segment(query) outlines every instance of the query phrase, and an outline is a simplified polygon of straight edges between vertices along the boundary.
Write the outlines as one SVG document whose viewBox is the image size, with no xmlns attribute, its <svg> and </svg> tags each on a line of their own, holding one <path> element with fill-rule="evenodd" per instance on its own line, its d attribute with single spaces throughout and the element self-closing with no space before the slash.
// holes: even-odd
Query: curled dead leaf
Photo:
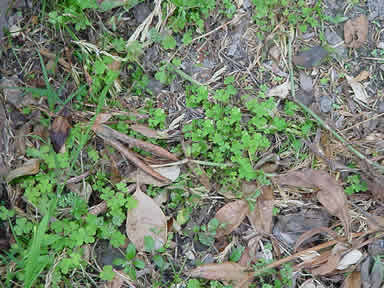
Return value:
<svg viewBox="0 0 384 288">
<path fill-rule="evenodd" d="M 127 213 L 126 230 L 127 235 L 139 251 L 144 251 L 144 240 L 145 236 L 150 236 L 155 242 L 155 250 L 160 248 L 167 242 L 167 220 L 163 212 L 153 199 L 142 192 L 138 185 L 133 197 L 137 200 L 137 205 L 134 209 L 129 209 Z"/>
<path fill-rule="evenodd" d="M 69 134 L 70 128 L 71 127 L 69 123 L 68 118 L 61 116 L 57 116 L 59 117 L 56 117 L 52 124 L 52 126 L 50 132 L 50 138 L 53 145 L 53 147 L 56 153 L 59 153 L 63 147 L 64 144 Z"/>
<path fill-rule="evenodd" d="M 15 179 L 22 176 L 33 175 L 37 174 L 39 172 L 39 168 L 40 160 L 36 159 L 31 159 L 27 161 L 22 166 L 10 171 L 6 178 L 6 182 L 10 182 Z"/>
<path fill-rule="evenodd" d="M 243 200 L 236 200 L 238 201 L 231 202 L 227 204 L 217 211 L 215 217 L 219 222 L 220 224 L 224 224 L 224 227 L 218 227 L 215 237 L 219 238 L 230 233 L 236 229 L 240 225 L 244 219 L 248 211 L 248 203 Z"/>
<path fill-rule="evenodd" d="M 202 265 L 196 268 L 189 272 L 190 277 L 202 278 L 211 280 L 232 281 L 242 281 L 248 278 L 250 273 L 246 272 L 246 267 L 242 266 L 239 264 L 232 262 L 227 262 L 220 264 L 208 264 Z"/>
<path fill-rule="evenodd" d="M 354 48 L 360 48 L 364 43 L 367 39 L 368 31 L 368 19 L 366 15 L 362 15 L 352 19 L 348 20 L 344 25 L 344 40 L 347 47 Z"/>
</svg>

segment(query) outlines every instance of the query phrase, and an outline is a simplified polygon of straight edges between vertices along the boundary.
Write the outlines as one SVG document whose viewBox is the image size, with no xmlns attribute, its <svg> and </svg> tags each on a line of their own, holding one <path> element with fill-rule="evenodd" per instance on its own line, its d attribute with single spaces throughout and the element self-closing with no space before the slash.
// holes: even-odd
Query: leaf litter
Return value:
<svg viewBox="0 0 384 288">
<path fill-rule="evenodd" d="M 326 275 L 326 277 L 316 277 L 316 279 L 323 280 L 327 278 L 331 278 L 331 281 L 335 273 L 340 273 L 339 269 L 343 270 L 348 269 L 348 271 L 342 271 L 342 273 L 349 272 L 353 270 L 356 264 L 357 270 L 348 275 L 354 275 L 354 277 L 347 277 L 345 280 L 345 287 L 361 287 L 356 284 L 360 281 L 350 279 L 359 278 L 355 275 L 359 275 L 365 280 L 359 282 L 362 282 L 364 287 L 374 287 L 375 283 L 381 281 L 380 273 L 373 275 L 373 270 L 372 263 L 369 263 L 369 269 L 365 265 L 361 273 L 358 272 L 361 259 L 361 255 L 360 248 L 353 249 L 349 246 L 347 250 L 337 242 L 348 242 L 352 237 L 351 228 L 351 218 L 350 214 L 356 217 L 356 214 L 359 210 L 352 212 L 347 209 L 352 209 L 348 207 L 344 192 L 341 185 L 332 177 L 325 172 L 312 170 L 309 173 L 306 169 L 298 172 L 289 172 L 275 177 L 276 173 L 280 173 L 287 168 L 292 169 L 292 165 L 298 164 L 293 157 L 288 157 L 277 164 L 274 170 L 263 170 L 267 176 L 267 178 L 271 178 L 276 183 L 281 185 L 287 185 L 303 187 L 307 187 L 311 189 L 316 189 L 315 192 L 305 193 L 300 194 L 296 191 L 291 195 L 285 195 L 280 186 L 275 187 L 258 183 L 251 183 L 248 188 L 253 192 L 257 190 L 260 195 L 256 199 L 247 197 L 251 195 L 245 195 L 244 190 L 240 188 L 242 195 L 240 198 L 238 193 L 236 196 L 231 197 L 232 200 L 221 207 L 222 208 L 217 209 L 218 203 L 223 203 L 222 201 L 223 197 L 216 194 L 218 191 L 225 190 L 226 187 L 220 187 L 212 174 L 212 170 L 204 167 L 204 165 L 209 165 L 213 163 L 201 163 L 205 161 L 198 161 L 194 162 L 190 153 L 186 153 L 187 149 L 183 149 L 186 159 L 179 161 L 178 160 L 182 152 L 177 152 L 177 154 L 171 153 L 165 149 L 159 146 L 151 144 L 152 140 L 148 141 L 139 140 L 129 136 L 116 130 L 109 127 L 106 122 L 111 115 L 106 114 L 104 115 L 98 115 L 96 121 L 93 127 L 93 130 L 98 137 L 96 142 L 100 142 L 100 138 L 104 140 L 104 143 L 113 147 L 117 150 L 116 155 L 122 155 L 125 157 L 109 157 L 109 160 L 112 173 L 111 178 L 109 180 L 112 185 L 116 185 L 122 180 L 126 182 L 130 182 L 137 183 L 137 189 L 134 195 L 135 198 L 138 202 L 138 206 L 127 212 L 126 232 L 129 238 L 137 247 L 141 254 L 145 249 L 143 241 L 147 235 L 151 237 L 155 240 L 156 248 L 162 247 L 167 240 L 167 233 L 172 226 L 172 224 L 167 226 L 167 218 L 162 210 L 159 206 L 164 204 L 166 213 L 172 219 L 172 214 L 176 212 L 175 209 L 170 209 L 167 205 L 168 201 L 171 201 L 173 196 L 161 198 L 159 197 L 154 197 L 154 199 L 158 199 L 158 204 L 150 197 L 140 190 L 140 185 L 153 185 L 149 187 L 155 190 L 159 188 L 164 187 L 179 179 L 185 180 L 183 178 L 192 176 L 194 182 L 190 182 L 188 186 L 184 187 L 185 192 L 182 197 L 194 197 L 196 196 L 201 197 L 201 200 L 195 202 L 191 201 L 193 204 L 193 210 L 202 211 L 198 209 L 203 200 L 210 203 L 209 209 L 210 213 L 211 214 L 201 215 L 208 219 L 208 215 L 212 216 L 212 212 L 217 211 L 214 217 L 222 224 L 217 230 L 214 236 L 216 242 L 223 241 L 227 246 L 223 248 L 227 253 L 224 257 L 226 262 L 229 257 L 229 251 L 233 251 L 233 247 L 237 245 L 244 245 L 246 247 L 242 255 L 249 253 L 249 261 L 245 261 L 241 264 L 233 262 L 228 262 L 213 264 L 209 264 L 203 265 L 191 270 L 190 276 L 223 281 L 235 281 L 234 287 L 248 287 L 250 281 L 252 281 L 253 275 L 250 274 L 253 268 L 251 264 L 257 263 L 259 255 L 267 251 L 263 245 L 267 242 L 268 244 L 273 243 L 273 250 L 268 257 L 263 259 L 273 260 L 276 261 L 268 265 L 268 267 L 278 268 L 281 264 L 295 261 L 294 270 L 306 269 L 306 272 L 313 271 L 313 274 Z M 354 99 L 364 104 L 369 104 L 374 103 L 374 96 L 370 96 L 373 88 L 369 87 L 371 81 L 363 82 L 367 80 L 370 75 L 375 75 L 375 70 L 373 69 L 369 72 L 365 70 L 356 77 L 347 76 L 354 74 L 357 70 L 349 71 L 335 72 L 335 75 L 327 71 L 322 65 L 327 66 L 332 65 L 332 63 L 325 63 L 323 61 L 328 54 L 328 48 L 325 49 L 319 45 L 316 38 L 314 42 L 311 38 L 317 32 L 308 32 L 310 33 L 297 34 L 295 50 L 300 48 L 301 52 L 303 47 L 314 47 L 300 53 L 294 57 L 294 64 L 306 68 L 305 72 L 300 71 L 299 80 L 304 99 L 302 102 L 309 104 L 307 106 L 313 102 L 323 99 L 317 95 L 318 87 L 314 87 L 315 84 L 320 86 L 323 91 L 327 90 L 329 87 L 329 92 L 338 95 L 338 97 L 329 98 L 333 101 L 329 103 L 327 109 L 321 109 L 322 112 L 327 111 L 335 117 L 339 116 L 338 112 L 352 119 L 353 112 L 347 112 L 348 108 L 345 108 L 344 103 L 340 104 L 344 99 L 343 98 L 337 99 L 342 91 L 339 89 L 343 84 L 338 77 L 342 74 L 346 75 L 347 81 L 351 87 L 354 93 Z M 280 79 L 276 80 L 272 78 L 272 88 L 267 91 L 266 95 L 269 97 L 278 97 L 281 104 L 286 105 L 291 99 L 289 94 L 295 91 L 290 91 L 291 87 L 289 80 L 282 82 L 287 78 L 287 73 L 280 71 L 286 69 L 283 64 L 286 64 L 286 59 L 284 59 L 286 52 L 284 45 L 281 45 L 286 39 L 280 43 L 278 40 L 282 40 L 283 38 L 280 39 L 280 34 L 283 30 L 280 31 L 279 24 L 273 32 L 274 42 L 272 49 L 269 49 L 269 55 L 272 60 L 272 69 L 269 69 L 269 73 L 274 74 L 278 76 L 283 75 Z M 156 1 L 156 6 L 152 13 L 151 10 L 151 5 L 145 4 L 147 8 L 145 13 L 142 15 L 136 15 L 134 12 L 134 21 L 143 21 L 145 22 L 136 24 L 141 24 L 129 40 L 140 39 L 146 39 L 149 35 L 153 36 L 151 32 L 163 29 L 164 27 L 161 19 L 171 19 L 175 16 L 174 11 L 178 11 L 171 5 L 168 10 L 166 17 L 161 17 L 162 10 L 161 7 L 161 1 Z M 240 78 L 247 85 L 251 86 L 259 81 L 265 80 L 263 73 L 254 69 L 253 65 L 259 61 L 263 61 L 263 57 L 259 57 L 259 54 L 264 48 L 255 48 L 253 45 L 251 51 L 256 55 L 249 55 L 251 60 L 255 57 L 255 63 L 245 63 L 248 61 L 247 57 L 241 60 L 241 62 L 246 61 L 240 65 L 245 65 L 244 67 L 240 66 L 239 67 L 235 66 L 237 70 L 233 72 L 225 63 L 222 71 L 231 71 L 235 77 L 236 81 Z M 359 47 L 363 47 L 365 42 L 369 41 L 366 36 L 365 32 L 369 23 L 365 26 L 360 24 L 365 22 L 359 19 L 360 25 L 355 18 L 350 21 L 347 21 L 344 26 L 344 32 L 352 34 L 345 37 L 347 46 L 356 49 Z M 62 149 L 68 136 L 68 133 L 72 123 L 64 117 L 60 116 L 56 116 L 53 120 L 51 132 L 51 142 L 53 143 L 55 151 L 58 152 Z M 179 121 L 176 125 L 171 127 L 164 131 L 150 128 L 146 125 L 136 123 L 128 125 L 130 129 L 146 137 L 154 139 L 166 139 L 170 146 L 173 145 L 172 143 L 180 139 L 167 136 L 168 131 L 177 132 L 172 135 L 181 135 L 180 131 L 177 131 L 179 126 Z M 336 235 L 333 230 L 334 226 L 329 227 L 330 221 L 329 215 L 316 217 L 318 216 L 307 212 L 316 210 L 313 208 L 314 204 L 309 202 L 313 199 L 308 198 L 315 194 L 316 194 L 318 200 L 329 214 L 337 217 L 341 222 L 344 228 L 343 232 L 349 237 L 343 238 L 342 236 Z M 278 248 L 272 236 L 276 236 L 275 232 L 275 228 L 281 226 L 285 226 L 292 229 L 284 231 L 281 229 L 280 234 L 284 234 L 292 236 L 289 240 L 285 240 L 285 244 L 289 243 L 287 248 L 292 248 L 296 242 L 296 248 L 310 249 L 294 253 L 291 258 L 282 256 L 283 251 Z M 180 255 L 183 255 L 184 249 L 183 245 L 189 244 L 193 236 L 184 234 L 184 227 L 181 225 L 175 234 L 175 238 L 170 241 L 170 249 L 166 248 L 167 250 L 166 255 L 173 248 L 177 247 L 177 249 L 171 251 L 176 251 L 174 257 L 180 259 Z M 40 53 L 45 57 L 49 59 L 48 63 L 53 63 L 55 59 L 61 66 L 56 67 L 56 71 L 59 75 L 61 70 L 69 72 L 73 67 L 71 56 L 60 57 L 60 54 L 55 51 L 50 52 L 49 50 L 40 50 Z M 79 183 L 71 187 L 67 186 L 66 188 L 79 194 L 83 193 L 87 194 L 84 198 L 88 200 L 90 192 L 92 195 L 90 205 L 95 204 L 93 200 L 98 199 L 97 190 L 88 189 L 92 186 L 87 182 L 83 182 L 87 184 L 87 192 L 80 189 L 81 184 Z M 208 36 L 213 34 L 216 37 L 207 37 L 207 45 L 204 47 L 200 47 L 202 53 L 197 58 L 204 58 L 210 52 L 206 47 L 211 47 L 216 45 L 210 45 L 212 40 L 218 36 L 213 33 L 221 29 L 219 25 L 217 30 L 209 26 L 213 23 L 206 23 L 206 28 L 208 32 Z M 134 166 L 139 168 L 128 174 L 128 177 L 123 177 L 119 170 L 119 166 L 117 162 L 123 162 L 119 158 L 125 158 L 129 160 L 130 164 L 134 164 Z M 376 184 L 376 188 L 369 188 L 369 192 L 376 196 L 380 194 L 383 194 L 378 187 L 380 187 L 380 180 L 378 180 L 377 175 L 371 175 L 368 178 L 365 174 L 361 179 L 369 179 L 368 187 L 372 187 L 371 182 Z M 348 170 L 347 164 L 343 161 L 348 155 L 344 155 L 342 151 L 333 151 L 336 155 L 336 152 L 343 155 L 341 162 L 343 162 L 338 169 L 340 173 L 341 180 L 345 180 L 345 174 L 359 172 L 358 168 Z M 106 202 L 102 201 L 100 203 L 90 207 L 89 212 L 94 215 L 99 215 L 106 212 L 108 208 Z M 21 171 L 16 169 L 12 172 L 17 176 L 13 176 L 8 179 L 10 181 L 24 175 L 35 175 L 40 168 L 29 168 Z M 188 268 L 195 265 L 200 262 L 200 258 L 207 251 L 203 250 L 200 255 L 194 251 L 194 258 L 188 258 L 187 264 Z M 122 6 L 127 1 L 115 1 L 111 4 L 107 3 L 111 1 L 98 1 L 99 3 L 104 2 L 103 9 L 111 11 L 112 6 Z M 107 66 L 110 70 L 117 71 L 125 68 L 125 63 L 118 61 L 107 64 Z M 91 70 L 87 71 L 86 66 L 84 68 L 85 77 L 89 85 L 89 93 L 94 93 L 91 89 L 93 76 Z M 316 243 L 320 240 L 324 242 L 325 237 L 320 238 L 312 237 L 316 234 L 327 234 L 327 236 L 337 240 L 325 240 L 327 242 L 308 248 L 307 247 Z M 319 282 L 313 281 L 309 283 L 311 281 L 306 281 L 308 285 L 306 286 L 297 284 L 298 287 L 303 287 L 308 288 L 312 286 L 315 287 L 322 287 Z M 151 269 L 151 276 L 158 277 L 159 271 L 158 267 L 150 264 L 148 269 Z M 138 148 L 150 153 L 152 156 L 143 157 L 138 153 L 133 151 Z M 245 75 L 240 75 L 242 70 L 247 71 L 252 77 L 252 81 L 248 82 L 250 80 L 243 77 Z M 175 187 L 169 187 L 161 189 L 160 195 L 168 195 L 168 189 L 174 189 Z M 358 141 L 363 141 L 358 144 L 365 148 L 364 137 L 357 138 L 351 137 L 349 140 L 358 138 Z M 358 110 L 362 107 L 358 107 L 356 111 L 356 119 L 364 114 L 365 112 Z M 109 284 L 118 287 L 123 285 L 121 279 L 115 283 L 110 282 Z M 149 71 L 150 73 L 155 72 L 153 69 L 147 69 L 147 64 L 143 63 L 143 66 L 145 73 Z M 319 170 L 325 170 L 324 165 L 329 165 L 329 163 L 325 161 L 327 163 L 321 162 L 319 164 Z M 292 222 L 296 222 L 295 224 L 299 223 L 304 224 L 302 227 L 296 226 L 293 228 L 288 224 Z M 172 121 L 172 112 L 164 105 L 166 112 Z M 381 229 L 380 226 L 370 225 L 373 223 L 369 223 L 369 227 L 377 231 L 377 230 Z M 304 162 L 299 164 L 300 167 L 308 167 L 310 162 L 302 161 Z M 328 107 L 333 104 L 340 105 L 338 109 L 333 110 Z M 93 173 L 92 168 L 81 175 L 92 175 Z M 26 130 L 26 132 L 18 134 L 18 137 L 22 138 L 26 134 L 31 133 Z M 279 210 L 273 210 L 277 208 L 282 209 L 277 217 L 272 215 Z M 101 155 L 106 152 L 109 147 L 105 147 L 100 150 Z M 287 139 L 281 138 L 274 144 L 278 145 L 280 140 L 282 144 Z M 84 117 L 84 115 L 95 115 L 93 114 L 79 113 L 76 116 Z M 212 254 L 216 253 L 212 251 L 211 256 L 212 261 L 219 258 Z M 43 104 L 38 108 L 44 110 L 44 101 L 40 101 L 39 105 Z M 359 199 L 359 195 L 352 195 L 355 197 L 351 197 L 351 201 L 355 201 L 355 199 Z M 25 164 L 20 164 L 20 160 L 18 165 L 14 165 L 13 167 L 17 167 L 28 166 Z M 247 10 L 245 2 L 240 1 L 237 5 L 243 4 L 245 10 Z M 353 224 L 357 225 L 360 219 L 361 218 L 355 218 Z M 174 89 L 174 83 L 170 84 L 172 92 L 178 89 Z M 301 113 L 293 113 L 295 117 L 301 117 Z M 307 258 L 301 263 L 297 265 L 298 259 L 303 259 Z M 133 286 L 138 284 L 133 282 L 127 282 L 127 284 Z M 261 63 L 264 67 L 268 67 L 269 63 Z M 178 115 L 179 119 L 184 119 L 185 115 Z M 14 38 L 15 41 L 22 41 L 21 37 L 17 36 L 21 38 Z M 156 29 L 150 30 L 150 29 L 152 25 L 156 25 Z M 114 110 L 115 115 L 119 115 L 120 111 Z M 217 79 L 213 80 L 206 82 L 213 84 Z M 152 48 L 145 47 L 145 53 Z M 299 134 L 296 140 L 303 140 Z M 181 165 L 188 164 L 187 170 Z M 227 29 L 231 29 L 230 25 L 228 26 L 222 25 Z M 255 157 L 263 157 L 262 152 Z M 132 187 L 136 187 L 136 183 L 130 186 L 130 192 Z M 360 53 L 360 50 L 356 50 L 351 53 Z M 121 20 L 118 20 L 116 24 L 121 25 Z M 161 89 L 166 89 L 168 88 L 165 84 Z M 177 165 L 173 165 L 173 162 L 181 162 Z M 183 215 L 187 220 L 190 215 Z M 278 197 L 278 192 L 280 192 L 282 199 Z M 108 23 L 106 25 L 107 29 L 111 28 Z M 118 81 L 124 84 L 121 77 Z M 157 51 L 161 56 L 165 56 L 161 52 Z M 313 137 L 309 132 L 308 137 L 309 138 Z M 85 181 L 85 176 L 79 180 Z M 366 152 L 373 147 L 370 147 L 364 151 Z M 20 156 L 24 156 L 25 152 L 22 152 Z M 100 161 L 104 165 L 105 159 Z M 379 216 L 371 215 L 375 219 Z M 300 43 L 301 38 L 306 40 Z M 184 53 L 184 50 L 175 51 Z M 261 168 L 256 165 L 252 168 Z M 331 85 L 324 84 L 329 81 Z M 25 146 L 31 146 L 31 142 L 26 145 Z M 192 248 L 198 250 L 199 247 L 194 247 Z M 155 60 L 152 66 L 156 66 Z M 89 163 L 85 163 L 85 167 L 87 167 Z M 223 194 L 228 200 L 227 194 Z M 291 214 L 285 214 L 289 210 Z M 362 232 L 361 236 L 367 235 Z M 197 37 L 200 39 L 205 35 Z M 373 282 L 372 278 L 378 280 Z M 283 83 L 277 86 L 276 83 Z M 218 168 L 215 172 L 221 171 Z M 114 32 L 118 35 L 118 30 Z M 25 71 L 27 76 L 29 71 Z M 284 116 L 285 111 L 281 111 Z M 150 165 L 155 163 L 160 165 Z M 352 205 L 353 209 L 358 209 Z M 364 213 L 363 217 L 368 217 Z M 281 221 L 285 219 L 289 222 Z M 335 245 L 336 245 L 333 249 L 329 249 Z M 208 249 L 215 248 L 213 247 L 208 247 Z M 342 22 L 333 22 L 337 24 Z M 189 210 L 184 207 L 183 210 Z M 298 254 L 302 252 L 307 254 Z M 362 167 L 359 163 L 357 166 Z M 152 45 L 156 47 L 156 43 Z M 51 78 L 50 81 L 55 82 Z M 272 148 L 276 150 L 276 146 Z M 309 154 L 309 158 L 313 156 Z M 362 173 L 366 173 L 365 171 L 361 171 Z M 187 173 L 191 171 L 191 175 Z M 219 202 L 215 200 L 219 198 Z M 308 210 L 305 206 L 309 206 Z M 57 134 L 52 134 L 53 131 Z M 244 154 L 244 157 L 249 156 Z M 330 167 L 331 171 L 334 168 Z M 179 47 L 183 49 L 186 47 Z M 327 119 L 327 121 L 334 119 Z M 352 39 L 350 42 L 349 37 Z M 172 56 L 173 58 L 177 53 Z M 96 147 L 99 148 L 97 143 Z M 367 1 L 370 3 L 373 1 Z M 177 9 L 181 9 L 179 6 Z M 345 11 L 346 14 L 349 11 Z M 234 63 L 237 65 L 240 63 Z M 319 85 L 320 81 L 322 85 Z M 336 102 L 333 102 L 334 98 Z M 93 107 L 91 103 L 90 107 Z M 328 153 L 326 157 L 329 157 Z M 364 168 L 359 170 L 365 170 Z M 75 177 L 71 178 L 72 179 L 77 178 Z M 287 179 L 281 179 L 285 177 Z M 293 178 L 290 181 L 289 178 Z M 368 218 L 366 220 L 370 222 Z M 293 235 L 295 231 L 297 233 Z M 179 251 L 183 251 L 180 254 Z M 365 276 L 361 275 L 365 273 Z M 26 151 L 27 147 L 24 148 Z M 338 5 L 330 3 L 333 5 Z M 156 23 L 156 18 L 158 22 Z M 246 66 L 250 64 L 249 67 Z M 370 80 L 374 78 L 373 76 Z M 298 71 L 293 72 L 297 73 Z M 312 257 L 313 255 L 317 256 Z M 352 26 L 348 26 L 352 24 Z M 22 161 L 24 161 L 23 157 Z M 356 237 L 352 238 L 356 239 Z"/>
</svg>

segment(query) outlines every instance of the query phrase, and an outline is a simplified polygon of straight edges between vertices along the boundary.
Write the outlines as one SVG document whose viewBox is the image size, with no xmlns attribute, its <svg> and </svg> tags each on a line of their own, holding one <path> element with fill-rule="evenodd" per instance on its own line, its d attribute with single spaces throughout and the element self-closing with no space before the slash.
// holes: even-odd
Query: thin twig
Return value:
<svg viewBox="0 0 384 288">
<path fill-rule="evenodd" d="M 292 54 L 292 50 L 293 34 L 294 32 L 292 27 L 291 32 L 290 39 L 288 45 L 289 69 L 290 80 L 291 86 L 291 95 L 294 100 L 302 109 L 313 117 L 317 122 L 321 126 L 326 129 L 337 139 L 341 142 L 354 154 L 360 159 L 365 161 L 369 164 L 379 169 L 384 173 L 384 166 L 380 165 L 380 164 L 369 159 L 359 151 L 356 149 L 346 140 L 326 123 L 315 113 L 309 108 L 298 100 L 295 95 L 295 86 L 293 73 Z"/>
</svg>

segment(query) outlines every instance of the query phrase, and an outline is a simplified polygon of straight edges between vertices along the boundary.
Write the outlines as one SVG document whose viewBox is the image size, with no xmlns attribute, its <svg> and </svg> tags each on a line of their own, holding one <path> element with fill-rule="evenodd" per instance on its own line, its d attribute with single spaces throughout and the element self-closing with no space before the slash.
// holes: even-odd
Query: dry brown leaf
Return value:
<svg viewBox="0 0 384 288">
<path fill-rule="evenodd" d="M 236 200 L 238 201 L 231 202 L 227 204 L 217 211 L 215 217 L 220 223 L 226 225 L 223 227 L 218 227 L 215 237 L 219 238 L 230 233 L 236 229 L 240 225 L 244 219 L 248 211 L 248 203 L 243 200 Z"/>
<path fill-rule="evenodd" d="M 93 130 L 97 129 L 100 125 L 108 121 L 112 116 L 111 114 L 105 113 L 101 113 L 96 116 L 95 121 L 92 128 Z"/>
<path fill-rule="evenodd" d="M 230 262 L 226 262 L 221 264 L 208 264 L 202 265 L 192 270 L 189 274 L 191 277 L 202 278 L 211 280 L 232 281 L 243 281 L 249 277 L 249 273 L 245 271 L 247 268 L 236 263 Z"/>
<path fill-rule="evenodd" d="M 362 15 L 352 19 L 348 20 L 344 25 L 344 40 L 347 47 L 354 48 L 360 48 L 364 43 L 367 39 L 368 31 L 368 19 L 366 15 Z"/>
<path fill-rule="evenodd" d="M 52 124 L 52 126 L 50 130 L 50 138 L 53 145 L 53 147 L 56 153 L 62 152 L 63 146 L 69 134 L 70 128 L 71 127 L 69 123 L 68 118 L 61 116 L 57 116 L 59 117 L 56 117 Z"/>
<path fill-rule="evenodd" d="M 358 76 L 354 77 L 354 80 L 358 82 L 361 82 L 369 78 L 370 76 L 370 72 L 365 70 L 361 71 L 363 72 L 360 72 Z"/>
<path fill-rule="evenodd" d="M 167 237 L 167 219 L 162 211 L 155 201 L 140 190 L 139 185 L 137 185 L 137 189 L 133 196 L 137 201 L 137 205 L 135 208 L 128 210 L 127 215 L 126 230 L 128 238 L 130 239 L 139 251 L 144 251 L 144 236 L 150 236 L 155 242 L 155 249 L 159 249 L 166 243 Z"/>
<path fill-rule="evenodd" d="M 142 170 L 138 169 L 130 173 L 128 177 L 124 179 L 124 181 L 131 182 L 137 182 L 141 184 L 149 184 L 153 185 L 157 187 L 162 187 L 167 185 L 171 183 L 169 182 L 163 182 L 159 181 L 150 175 L 146 173 Z M 152 169 L 162 176 L 168 179 L 172 182 L 173 182 L 177 179 L 180 174 L 180 167 L 176 165 L 172 166 L 155 168 Z"/>
<path fill-rule="evenodd" d="M 36 159 L 31 159 L 27 161 L 22 166 L 10 171 L 6 178 L 6 182 L 10 182 L 15 179 L 22 176 L 30 175 L 34 175 L 38 173 L 39 172 L 39 168 L 40 160 Z"/>
<path fill-rule="evenodd" d="M 347 276 L 343 284 L 343 288 L 361 288 L 362 283 L 361 282 L 361 275 L 360 271 L 355 271 L 353 272 Z"/>
<path fill-rule="evenodd" d="M 162 133 L 158 131 L 150 128 L 148 126 L 140 124 L 135 124 L 130 126 L 131 129 L 149 138 L 160 139 L 162 139 L 167 138 L 160 134 Z"/>
<path fill-rule="evenodd" d="M 290 85 L 289 79 L 287 79 L 284 83 L 280 85 L 270 89 L 267 93 L 268 98 L 269 97 L 276 96 L 280 98 L 280 99 L 284 99 L 289 95 Z"/>
<path fill-rule="evenodd" d="M 263 186 L 262 189 L 262 193 L 257 199 L 256 204 L 253 210 L 249 210 L 247 216 L 250 222 L 253 227 L 257 232 L 266 233 L 268 234 L 272 232 L 272 226 L 273 206 L 274 202 L 273 201 L 274 198 L 272 188 L 269 186 Z"/>
<path fill-rule="evenodd" d="M 315 275 L 326 275 L 336 270 L 337 267 L 340 261 L 342 253 L 347 249 L 343 244 L 339 243 L 333 247 L 331 254 L 326 258 L 328 258 L 327 262 L 312 270 L 312 274 Z"/>
<path fill-rule="evenodd" d="M 318 188 L 317 197 L 319 201 L 327 210 L 331 214 L 339 218 L 342 222 L 345 229 L 346 235 L 350 236 L 350 220 L 345 193 L 341 185 L 339 185 L 335 179 L 323 171 L 308 169 L 305 170 L 290 172 L 284 175 L 281 175 L 275 178 L 279 184 L 285 185 L 289 185 L 297 187 Z"/>
<path fill-rule="evenodd" d="M 366 91 L 364 86 L 360 83 L 355 80 L 354 78 L 347 75 L 346 74 L 346 78 L 354 93 L 355 98 L 365 103 L 368 103 L 369 99 L 368 99 L 369 97 Z"/>
</svg>

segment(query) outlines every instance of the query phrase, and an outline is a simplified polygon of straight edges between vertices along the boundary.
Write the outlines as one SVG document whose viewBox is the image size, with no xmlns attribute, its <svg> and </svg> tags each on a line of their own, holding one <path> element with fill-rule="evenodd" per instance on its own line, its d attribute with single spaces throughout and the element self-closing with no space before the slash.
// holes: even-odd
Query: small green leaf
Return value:
<svg viewBox="0 0 384 288">
<path fill-rule="evenodd" d="M 233 249 L 231 254 L 229 258 L 229 259 L 231 262 L 235 262 L 239 261 L 245 248 L 242 246 L 238 246 L 240 247 L 237 247 Z"/>
<path fill-rule="evenodd" d="M 150 236 L 144 236 L 144 247 L 145 251 L 150 252 L 154 250 L 155 248 L 155 240 Z"/>
<path fill-rule="evenodd" d="M 113 279 L 115 275 L 115 271 L 114 273 L 113 268 L 111 265 L 107 265 L 103 267 L 103 271 L 100 272 L 100 277 L 103 281 L 104 280 L 108 281 Z"/>
<path fill-rule="evenodd" d="M 136 255 L 136 250 L 135 246 L 131 243 L 130 243 L 127 248 L 126 251 L 126 259 L 128 260 L 132 260 Z"/>
<path fill-rule="evenodd" d="M 168 35 L 162 40 L 162 44 L 163 48 L 168 50 L 169 49 L 173 49 L 175 48 L 177 43 L 176 44 L 176 40 L 170 35 Z"/>
<path fill-rule="evenodd" d="M 145 268 L 145 264 L 142 260 L 136 259 L 133 261 L 133 265 L 137 268 L 139 269 L 143 269 Z"/>
<path fill-rule="evenodd" d="M 199 288 L 201 287 L 200 284 L 199 280 L 195 279 L 191 279 L 188 281 L 187 288 Z"/>
</svg>

